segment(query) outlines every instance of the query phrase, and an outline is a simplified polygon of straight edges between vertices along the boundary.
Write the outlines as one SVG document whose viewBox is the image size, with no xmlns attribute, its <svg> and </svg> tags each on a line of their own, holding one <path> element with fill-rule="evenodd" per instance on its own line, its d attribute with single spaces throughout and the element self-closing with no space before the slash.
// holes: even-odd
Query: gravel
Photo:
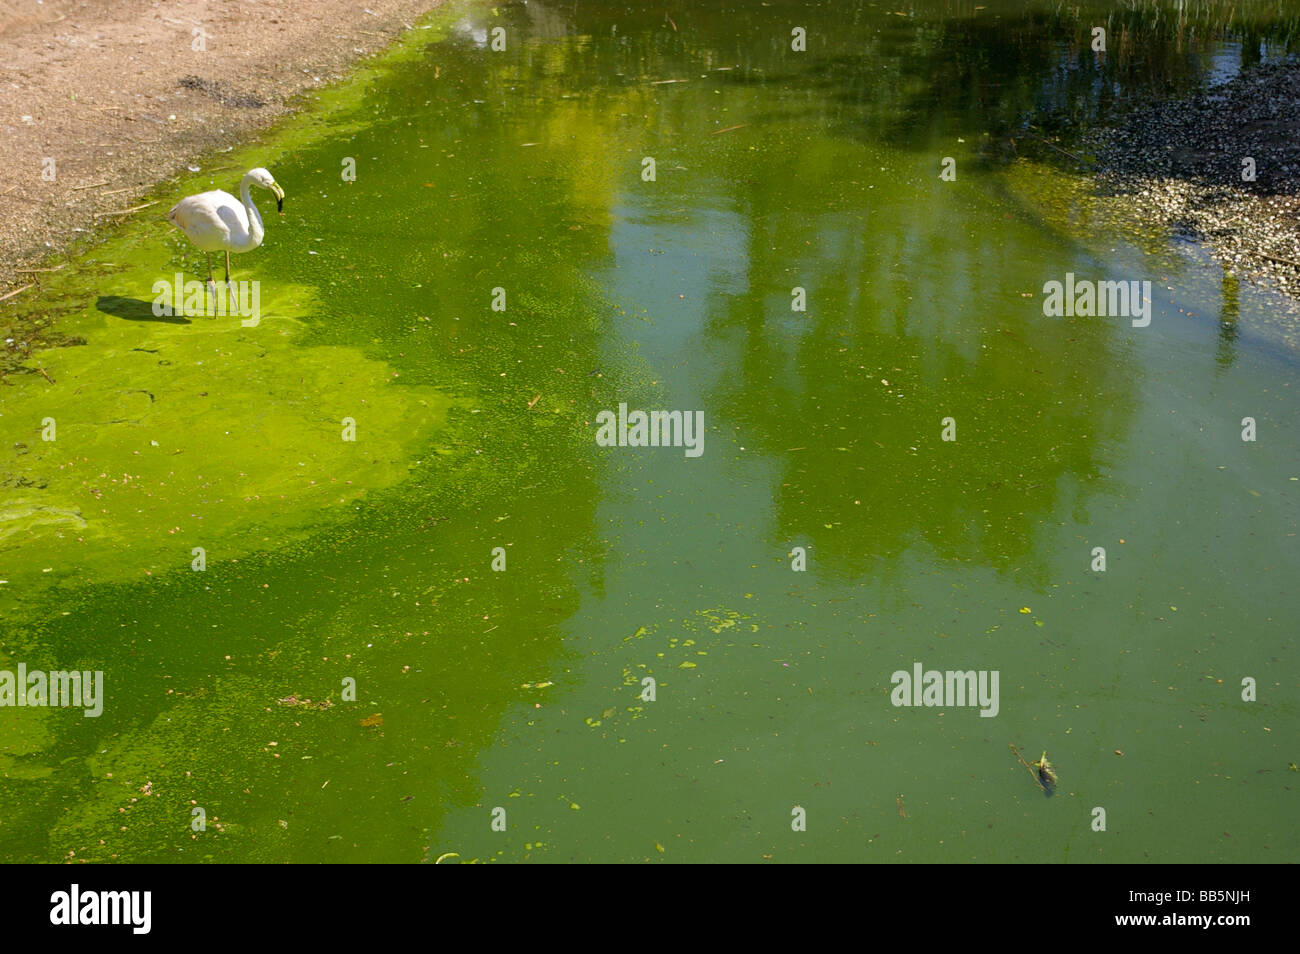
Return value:
<svg viewBox="0 0 1300 954">
<path fill-rule="evenodd" d="M 1083 147 L 1095 155 L 1103 188 L 1126 197 L 1143 219 L 1200 241 L 1229 273 L 1275 289 L 1297 302 L 1300 298 L 1300 59 L 1254 67 L 1225 84 L 1208 88 L 1191 99 L 1162 102 L 1136 109 L 1117 127 L 1091 130 L 1084 138 Z M 1254 159 L 1254 182 L 1243 178 L 1246 158 Z"/>
</svg>

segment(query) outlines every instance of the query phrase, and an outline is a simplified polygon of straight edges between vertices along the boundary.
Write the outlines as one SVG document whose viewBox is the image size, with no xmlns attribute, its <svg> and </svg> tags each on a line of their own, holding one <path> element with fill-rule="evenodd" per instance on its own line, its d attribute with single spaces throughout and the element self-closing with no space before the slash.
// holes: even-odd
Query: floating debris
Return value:
<svg viewBox="0 0 1300 954">
<path fill-rule="evenodd" d="M 1047 758 L 1046 751 L 1043 751 L 1038 761 L 1032 764 L 1037 770 L 1037 777 L 1045 792 L 1050 796 L 1053 792 L 1058 780 L 1053 767 Z"/>
<path fill-rule="evenodd" d="M 1021 755 L 1014 743 L 1009 746 L 1017 758 L 1033 776 L 1035 780 L 1048 798 L 1054 794 L 1058 779 L 1054 767 L 1048 760 L 1046 750 L 1042 754 L 1039 760 L 1033 763 L 1027 762 Z"/>
<path fill-rule="evenodd" d="M 329 698 L 318 702 L 314 702 L 308 698 L 300 699 L 295 695 L 276 699 L 277 704 L 288 707 L 295 707 L 299 706 L 307 708 L 324 709 L 331 708 L 334 704 Z"/>
</svg>

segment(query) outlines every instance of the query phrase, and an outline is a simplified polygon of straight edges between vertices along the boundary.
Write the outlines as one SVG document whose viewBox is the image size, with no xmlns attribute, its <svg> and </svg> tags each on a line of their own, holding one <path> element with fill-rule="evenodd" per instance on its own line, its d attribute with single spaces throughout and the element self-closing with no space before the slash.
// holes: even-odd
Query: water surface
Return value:
<svg viewBox="0 0 1300 954">
<path fill-rule="evenodd" d="M 1040 150 L 1007 155 L 1018 132 L 1073 130 L 1290 52 L 1297 20 L 1269 6 L 1174 8 L 951 3 L 679 4 L 639 14 L 620 4 L 449 4 L 385 59 L 278 133 L 164 195 L 232 187 L 241 169 L 266 163 L 290 195 L 262 250 L 236 260 L 237 276 L 263 281 L 264 323 L 151 321 L 149 287 L 199 258 L 155 223 L 129 224 L 29 307 L 86 342 L 38 356 L 56 384 L 16 375 L 0 397 L 9 460 L 0 551 L 3 667 L 102 669 L 108 684 L 105 714 L 9 708 L 0 720 L 0 857 L 25 861 L 489 861 L 1293 861 L 1296 595 L 1296 353 L 1277 298 L 1224 278 L 1198 246 L 1126 231 L 1077 173 Z M 1042 284 L 1066 275 L 1153 282 L 1152 321 L 1043 317 Z M 597 447 L 596 414 L 621 404 L 705 413 L 704 450 Z M 1000 672 L 1000 712 L 890 705 L 891 673 L 924 667 Z M 1062 783 L 1047 800 L 1007 745 L 1051 753 Z M 1087 50 L 1095 22 L 1111 29 L 1108 56 Z M 43 417 L 59 420 L 58 441 L 39 440 Z M 793 27 L 807 29 L 807 52 L 790 50 Z M 1259 701 L 1242 702 L 1242 678 L 1257 680 Z M 1242 442 L 1242 417 L 1257 420 L 1258 440 Z"/>
</svg>

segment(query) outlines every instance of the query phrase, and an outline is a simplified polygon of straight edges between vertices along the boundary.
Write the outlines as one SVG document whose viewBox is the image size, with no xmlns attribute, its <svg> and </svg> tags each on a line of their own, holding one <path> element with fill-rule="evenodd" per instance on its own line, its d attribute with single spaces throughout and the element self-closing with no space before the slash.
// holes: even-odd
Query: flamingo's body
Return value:
<svg viewBox="0 0 1300 954">
<path fill-rule="evenodd" d="M 284 192 L 265 168 L 255 168 L 246 173 L 241 182 L 241 201 L 225 191 L 215 190 L 186 197 L 169 211 L 168 220 L 182 230 L 195 246 L 208 255 L 209 283 L 213 282 L 210 256 L 212 252 L 226 252 L 226 282 L 229 283 L 229 254 L 251 251 L 261 245 L 265 233 L 262 219 L 249 194 L 250 185 L 259 185 L 272 191 L 277 196 L 277 212 L 282 209 Z"/>
</svg>

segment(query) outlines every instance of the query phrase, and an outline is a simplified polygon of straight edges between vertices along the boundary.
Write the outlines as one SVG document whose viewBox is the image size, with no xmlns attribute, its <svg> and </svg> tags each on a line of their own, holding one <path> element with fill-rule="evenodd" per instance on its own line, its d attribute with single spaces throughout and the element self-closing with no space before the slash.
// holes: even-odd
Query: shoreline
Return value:
<svg viewBox="0 0 1300 954">
<path fill-rule="evenodd" d="M 1300 58 L 1251 68 L 1183 100 L 1165 100 L 1141 106 L 1115 125 L 1090 130 L 1081 138 L 1082 147 L 1097 160 L 1090 174 L 1104 196 L 1124 198 L 1144 227 L 1156 227 L 1172 241 L 1181 237 L 1195 239 L 1224 270 L 1225 279 L 1244 280 L 1278 294 L 1292 312 L 1300 312 L 1300 137 Z"/>
<path fill-rule="evenodd" d="M 142 200 L 159 186 L 180 176 L 212 171 L 211 157 L 239 148 L 303 106 L 302 95 L 340 80 L 360 63 L 381 53 L 413 26 L 414 21 L 446 0 L 269 0 L 256 4 L 188 0 L 139 8 L 105 0 L 48 0 L 35 12 L 14 13 L 0 20 L 0 43 L 6 51 L 0 70 L 0 166 L 10 171 L 0 193 L 0 305 L 23 300 L 40 289 L 40 276 L 112 232 L 116 223 L 143 209 Z"/>
</svg>

